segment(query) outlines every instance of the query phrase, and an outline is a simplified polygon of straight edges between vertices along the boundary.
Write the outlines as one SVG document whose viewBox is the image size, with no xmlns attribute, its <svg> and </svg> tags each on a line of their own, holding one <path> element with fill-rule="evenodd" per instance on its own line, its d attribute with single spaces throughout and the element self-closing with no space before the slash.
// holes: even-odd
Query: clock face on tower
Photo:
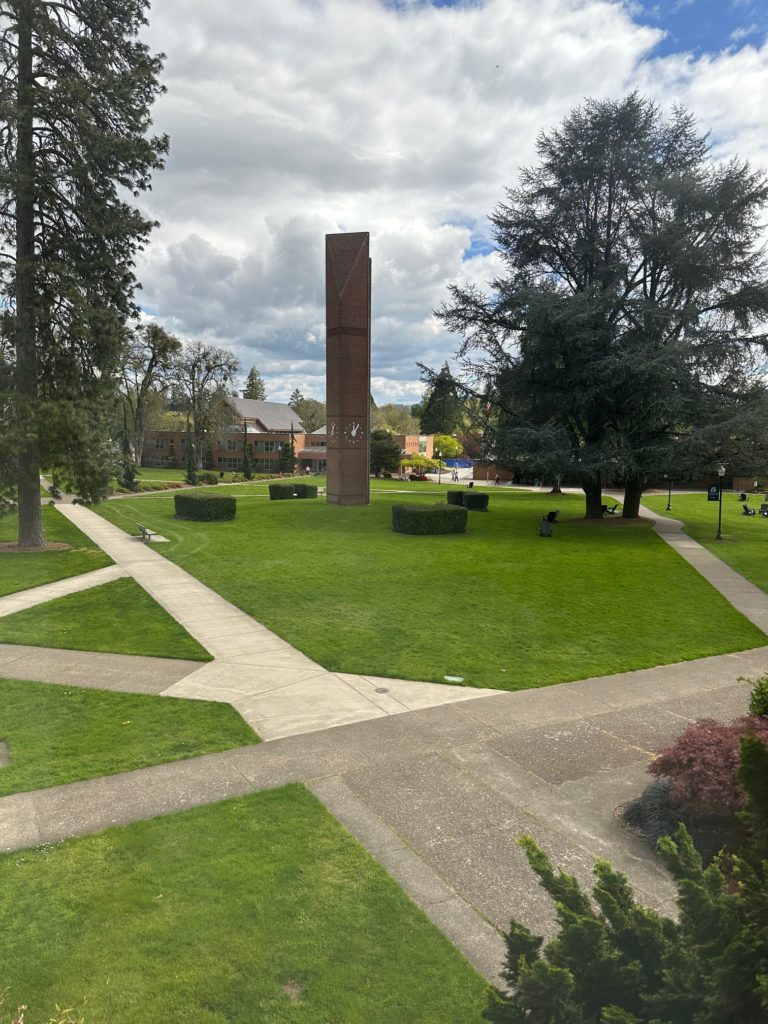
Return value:
<svg viewBox="0 0 768 1024">
<path fill-rule="evenodd" d="M 365 443 L 365 431 L 362 419 L 353 417 L 345 418 L 340 417 L 329 423 L 327 441 L 329 447 L 357 447 Z"/>
</svg>

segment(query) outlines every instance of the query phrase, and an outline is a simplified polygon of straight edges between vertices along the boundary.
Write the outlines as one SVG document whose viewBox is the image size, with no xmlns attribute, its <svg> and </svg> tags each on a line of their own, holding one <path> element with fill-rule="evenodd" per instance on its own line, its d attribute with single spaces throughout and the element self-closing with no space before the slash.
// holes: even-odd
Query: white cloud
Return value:
<svg viewBox="0 0 768 1024">
<path fill-rule="evenodd" d="M 495 256 L 463 257 L 475 238 L 489 236 L 487 217 L 523 164 L 534 160 L 536 132 L 555 124 L 586 96 L 619 96 L 637 83 L 666 103 L 680 98 L 716 130 L 722 153 L 739 150 L 768 165 L 758 81 L 766 73 L 766 52 L 750 47 L 695 61 L 683 55 L 645 62 L 662 32 L 634 23 L 628 5 L 601 0 L 494 0 L 440 8 L 418 3 L 393 8 L 375 0 L 217 0 L 155 0 L 148 42 L 168 54 L 164 79 L 169 92 L 155 107 L 156 128 L 172 135 L 168 170 L 158 175 L 146 206 L 163 223 L 141 263 L 142 300 L 172 329 L 185 336 L 208 338 L 235 350 L 246 368 L 255 363 L 266 377 L 271 398 L 285 398 L 296 385 L 321 398 L 324 391 L 323 235 L 339 230 L 370 230 L 373 262 L 373 375 L 376 400 L 413 400 L 420 394 L 415 362 L 440 363 L 457 347 L 431 317 L 451 281 L 472 279 L 482 284 L 494 275 Z"/>
</svg>

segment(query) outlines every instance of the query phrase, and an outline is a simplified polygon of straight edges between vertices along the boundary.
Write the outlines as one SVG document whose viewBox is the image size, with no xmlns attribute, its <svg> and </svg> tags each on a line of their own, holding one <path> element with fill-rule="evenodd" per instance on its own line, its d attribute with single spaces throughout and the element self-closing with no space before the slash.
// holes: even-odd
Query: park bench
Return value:
<svg viewBox="0 0 768 1024">
<path fill-rule="evenodd" d="M 756 515 L 756 509 L 750 508 L 747 504 L 743 504 L 743 515 L 752 516 Z"/>
<path fill-rule="evenodd" d="M 147 543 L 151 542 L 151 538 L 156 534 L 152 531 L 146 527 L 142 525 L 137 523 L 137 526 L 140 532 L 142 539 Z"/>
<path fill-rule="evenodd" d="M 557 517 L 559 513 L 559 508 L 558 510 L 550 511 L 546 516 L 546 521 L 551 524 L 553 523 L 557 523 Z"/>
<path fill-rule="evenodd" d="M 743 503 L 744 502 L 748 501 L 748 496 L 746 492 L 741 492 L 739 496 L 738 501 Z"/>
<path fill-rule="evenodd" d="M 768 517 L 768 506 L 767 502 L 760 505 L 758 512 L 761 516 Z"/>
<path fill-rule="evenodd" d="M 603 504 L 602 507 L 602 514 L 615 515 L 620 504 L 616 503 L 613 507 L 609 508 L 607 505 Z"/>
</svg>

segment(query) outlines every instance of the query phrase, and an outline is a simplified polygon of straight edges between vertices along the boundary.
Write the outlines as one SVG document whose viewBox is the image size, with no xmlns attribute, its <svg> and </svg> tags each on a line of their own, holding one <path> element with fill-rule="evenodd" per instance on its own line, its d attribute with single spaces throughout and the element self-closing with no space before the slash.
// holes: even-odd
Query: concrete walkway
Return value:
<svg viewBox="0 0 768 1024">
<path fill-rule="evenodd" d="M 65 505 L 58 510 L 104 551 L 198 641 L 215 659 L 163 691 L 165 695 L 230 702 L 263 739 L 272 739 L 458 701 L 481 698 L 497 691 L 329 672 L 170 561 L 83 506 Z"/>
<path fill-rule="evenodd" d="M 654 531 L 691 565 L 740 612 L 764 632 L 768 634 L 768 595 L 727 565 L 707 549 L 683 532 L 684 525 L 681 521 L 655 513 L 641 505 L 640 514 L 655 520 Z"/>
<path fill-rule="evenodd" d="M 158 695 L 200 667 L 200 662 L 188 660 L 78 651 L 22 645 L 0 644 L 0 677 L 35 681 L 60 685 L 134 693 Z"/>
<path fill-rule="evenodd" d="M 127 576 L 127 572 L 119 566 L 111 565 L 97 570 L 0 597 L 0 618 L 67 595 L 84 591 Z"/>
<path fill-rule="evenodd" d="M 627 874 L 644 904 L 671 911 L 674 887 L 649 848 L 622 829 L 613 812 L 617 805 L 637 795 L 649 780 L 644 770 L 651 754 L 669 743 L 691 719 L 704 716 L 728 719 L 746 710 L 749 688 L 737 678 L 768 672 L 768 647 L 748 652 L 474 700 L 349 725 L 216 754 L 0 799 L 0 848 L 8 850 L 47 843 L 296 781 L 304 781 L 484 975 L 495 982 L 504 957 L 501 933 L 513 915 L 538 932 L 551 930 L 552 911 L 514 840 L 530 832 L 560 866 L 589 885 L 595 856 L 604 857 Z"/>
</svg>

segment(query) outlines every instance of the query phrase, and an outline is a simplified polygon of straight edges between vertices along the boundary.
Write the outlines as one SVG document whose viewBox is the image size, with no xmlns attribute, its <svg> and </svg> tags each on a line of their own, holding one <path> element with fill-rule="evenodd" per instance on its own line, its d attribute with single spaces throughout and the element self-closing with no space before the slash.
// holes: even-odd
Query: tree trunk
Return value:
<svg viewBox="0 0 768 1024">
<path fill-rule="evenodd" d="M 16 265 L 15 288 L 16 315 L 15 332 L 16 363 L 15 374 L 15 404 L 22 439 L 18 455 L 19 546 L 42 547 L 45 543 L 41 517 L 40 472 L 36 416 L 37 412 L 37 353 L 35 295 L 34 179 L 35 175 L 33 124 L 33 103 L 32 0 L 23 0 L 18 7 L 18 57 L 16 175 Z"/>
<path fill-rule="evenodd" d="M 626 480 L 625 488 L 622 518 L 633 519 L 639 517 L 639 508 L 643 489 L 642 480 L 639 478 L 630 478 Z"/>
<path fill-rule="evenodd" d="M 587 482 L 582 485 L 585 494 L 586 502 L 585 518 L 590 519 L 601 519 L 603 514 L 602 509 L 602 486 L 599 476 Z"/>
<path fill-rule="evenodd" d="M 552 494 L 561 494 L 562 492 L 560 484 L 560 476 L 557 476 L 550 492 Z"/>
</svg>

